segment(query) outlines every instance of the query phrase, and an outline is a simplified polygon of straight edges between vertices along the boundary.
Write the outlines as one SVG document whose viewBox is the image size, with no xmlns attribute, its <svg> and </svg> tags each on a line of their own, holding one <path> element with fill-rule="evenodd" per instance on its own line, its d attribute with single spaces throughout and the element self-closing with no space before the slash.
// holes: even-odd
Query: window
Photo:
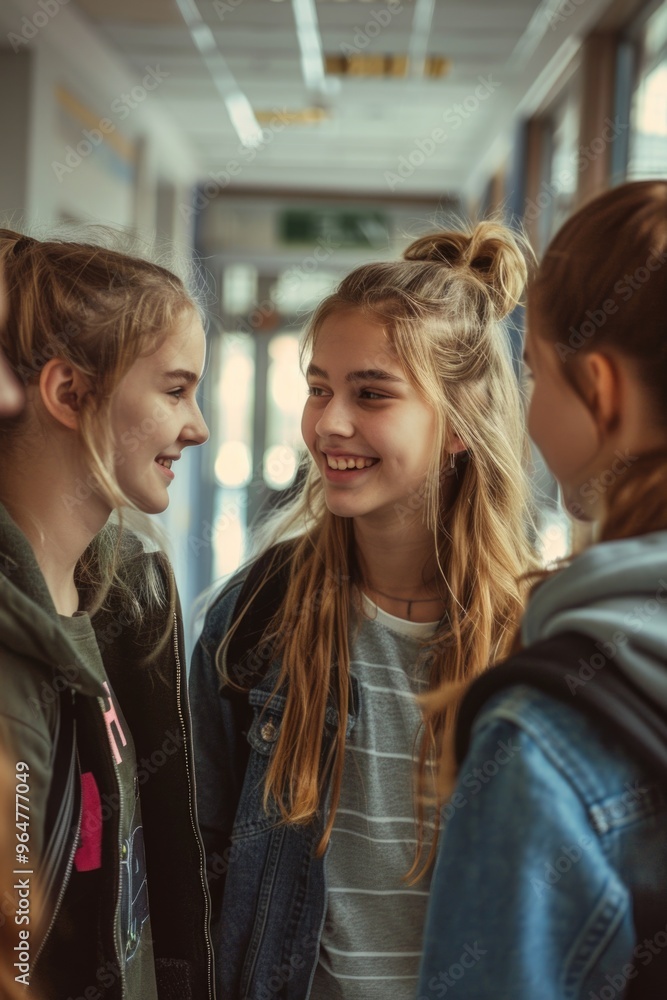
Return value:
<svg viewBox="0 0 667 1000">
<path fill-rule="evenodd" d="M 627 180 L 635 180 L 667 176 L 667 2 L 663 2 L 648 18 L 639 32 L 637 81 L 632 103 L 630 143 Z"/>
<path fill-rule="evenodd" d="M 219 357 L 219 376 L 215 404 L 215 425 L 212 429 L 218 436 L 214 468 L 216 487 L 214 497 L 211 544 L 213 548 L 213 580 L 231 574 L 242 562 L 245 552 L 245 539 L 248 507 L 247 490 L 253 479 L 253 415 L 255 395 L 255 347 L 253 338 L 246 334 L 228 334 L 223 337 Z"/>
<path fill-rule="evenodd" d="M 267 383 L 267 404 L 265 448 L 263 463 L 263 480 L 271 490 L 282 490 L 291 486 L 295 479 L 300 459 L 304 449 L 300 428 L 302 412 L 306 397 L 306 384 L 299 368 L 299 337 L 291 332 L 273 336 L 269 344 L 269 361 Z"/>
</svg>

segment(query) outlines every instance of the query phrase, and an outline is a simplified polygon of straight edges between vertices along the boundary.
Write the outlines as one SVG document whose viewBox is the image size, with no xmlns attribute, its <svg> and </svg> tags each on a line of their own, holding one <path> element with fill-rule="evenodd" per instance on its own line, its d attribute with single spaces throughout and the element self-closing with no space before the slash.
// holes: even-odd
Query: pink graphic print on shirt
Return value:
<svg viewBox="0 0 667 1000">
<path fill-rule="evenodd" d="M 74 861 L 76 870 L 81 872 L 96 870 L 101 867 L 102 859 L 102 808 L 99 790 L 92 772 L 83 772 L 81 776 L 81 819 L 79 845 L 76 851 Z"/>
<path fill-rule="evenodd" d="M 110 743 L 116 764 L 121 763 L 122 757 L 115 734 L 112 729 L 112 725 L 115 726 L 123 747 L 127 745 L 127 740 L 123 732 L 119 718 L 111 696 L 110 690 L 106 680 L 103 684 L 108 700 L 108 707 L 104 711 L 104 718 Z"/>
</svg>

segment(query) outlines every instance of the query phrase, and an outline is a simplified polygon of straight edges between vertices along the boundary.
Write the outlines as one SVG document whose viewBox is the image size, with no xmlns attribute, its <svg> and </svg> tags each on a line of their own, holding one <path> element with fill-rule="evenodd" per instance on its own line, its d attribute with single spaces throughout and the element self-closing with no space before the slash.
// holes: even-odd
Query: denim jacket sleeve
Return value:
<svg viewBox="0 0 667 1000">
<path fill-rule="evenodd" d="M 649 796 L 638 796 L 636 803 L 627 789 L 641 771 L 611 741 L 590 730 L 584 715 L 524 687 L 514 687 L 492 698 L 477 719 L 469 752 L 458 776 L 456 789 L 443 814 L 444 827 L 432 883 L 418 1000 L 448 997 L 453 986 L 468 1000 L 586 1000 L 619 976 L 637 953 L 631 891 L 618 874 L 627 842 L 647 814 Z M 590 762 L 610 759 L 616 762 L 600 775 Z"/>
<path fill-rule="evenodd" d="M 214 944 L 221 911 L 225 880 L 231 851 L 230 836 L 236 813 L 247 765 L 248 747 L 246 736 L 251 711 L 246 694 L 220 690 L 221 683 L 216 664 L 216 651 L 230 624 L 236 602 L 242 583 L 224 593 L 209 610 L 193 655 L 189 681 L 195 761 L 198 818 L 206 853 L 207 877 L 212 903 L 212 921 Z"/>
</svg>

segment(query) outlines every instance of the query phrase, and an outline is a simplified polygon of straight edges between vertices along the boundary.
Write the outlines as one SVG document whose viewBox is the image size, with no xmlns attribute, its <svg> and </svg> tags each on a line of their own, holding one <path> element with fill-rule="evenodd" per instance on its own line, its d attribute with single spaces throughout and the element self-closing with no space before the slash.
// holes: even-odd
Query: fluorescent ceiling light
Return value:
<svg viewBox="0 0 667 1000">
<path fill-rule="evenodd" d="M 199 52 L 224 103 L 230 120 L 242 144 L 247 147 L 253 147 L 262 143 L 262 131 L 256 119 L 250 102 L 238 85 L 225 59 L 220 51 L 214 35 L 211 29 L 202 18 L 195 0 L 175 0 L 189 31 L 193 42 Z"/>
<path fill-rule="evenodd" d="M 301 66 L 305 84 L 309 89 L 322 91 L 326 89 L 326 83 L 322 45 L 314 0 L 292 0 L 292 6 L 296 24 L 297 37 L 301 53 Z"/>
<path fill-rule="evenodd" d="M 262 140 L 262 131 L 256 120 L 254 112 L 250 103 L 246 96 L 240 90 L 224 96 L 224 102 L 230 119 L 241 141 L 247 146 L 258 146 Z"/>
<path fill-rule="evenodd" d="M 551 26 L 549 15 L 557 11 L 561 4 L 562 0 L 541 0 L 526 28 L 517 42 L 508 62 L 513 65 L 519 64 L 522 68 L 527 64 Z"/>
<path fill-rule="evenodd" d="M 202 22 L 198 22 L 190 26 L 190 31 L 192 39 L 199 50 L 203 55 L 207 55 L 213 52 L 217 51 L 217 44 L 213 34 L 209 26 Z"/>
<path fill-rule="evenodd" d="M 429 41 L 435 5 L 435 0 L 416 0 L 413 16 L 412 31 L 408 52 L 410 75 L 414 77 L 422 78 L 424 74 Z"/>
</svg>

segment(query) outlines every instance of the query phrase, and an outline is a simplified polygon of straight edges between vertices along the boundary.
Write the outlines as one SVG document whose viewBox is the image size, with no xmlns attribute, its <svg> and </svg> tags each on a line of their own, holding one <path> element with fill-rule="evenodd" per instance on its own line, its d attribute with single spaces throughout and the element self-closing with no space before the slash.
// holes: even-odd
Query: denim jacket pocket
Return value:
<svg viewBox="0 0 667 1000">
<path fill-rule="evenodd" d="M 247 733 L 250 752 L 247 769 L 231 837 L 232 841 L 263 833 L 275 826 L 280 820 L 280 812 L 274 801 L 265 808 L 263 799 L 265 783 L 271 756 L 279 735 L 286 699 L 281 695 L 271 696 L 271 691 L 259 687 L 249 691 L 249 701 L 253 709 L 253 719 Z"/>
<path fill-rule="evenodd" d="M 263 800 L 266 777 L 271 757 L 280 734 L 287 697 L 280 693 L 275 694 L 270 682 L 249 690 L 248 699 L 253 711 L 253 718 L 247 733 L 250 752 L 247 770 L 231 837 L 233 841 L 265 833 L 280 823 L 282 817 L 276 803 L 271 801 L 266 809 Z M 327 752 L 338 725 L 338 711 L 330 705 L 326 708 L 325 725 L 328 733 L 323 748 L 323 757 Z M 346 729 L 347 736 L 353 727 L 359 710 L 359 693 L 356 679 L 351 677 L 351 711 L 348 715 Z"/>
</svg>

